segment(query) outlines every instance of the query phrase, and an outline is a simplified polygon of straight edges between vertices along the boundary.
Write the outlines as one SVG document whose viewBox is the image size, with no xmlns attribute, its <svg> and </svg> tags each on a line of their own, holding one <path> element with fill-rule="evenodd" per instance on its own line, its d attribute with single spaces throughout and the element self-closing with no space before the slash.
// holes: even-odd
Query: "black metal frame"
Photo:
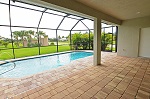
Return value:
<svg viewBox="0 0 150 99">
<path fill-rule="evenodd" d="M 39 10 L 26 7 L 23 7 L 18 5 L 14 5 L 10 3 L 11 0 L 8 1 L 10 2 L 8 3 L 4 3 L 0 2 L 0 6 L 1 4 L 6 5 L 10 6 L 9 7 L 9 18 L 10 24 L 8 25 L 0 25 L 1 28 L 1 26 L 4 27 L 9 27 L 11 32 L 11 33 L 12 48 L 10 49 L 13 49 L 13 55 L 15 59 L 15 51 L 13 38 L 12 27 L 24 28 L 28 28 L 37 29 L 37 34 L 39 31 L 39 29 L 54 30 L 56 31 L 57 47 L 56 51 L 58 52 L 59 51 L 58 46 L 58 35 L 57 31 L 59 30 L 64 31 L 70 31 L 70 46 L 72 46 L 71 37 L 72 36 L 71 33 L 73 31 L 89 31 L 89 49 L 91 49 L 90 46 L 91 48 L 90 41 L 91 41 L 90 38 L 90 33 L 93 29 L 88 28 L 88 26 L 81 20 L 87 19 L 89 18 L 86 18 L 79 16 L 67 13 L 52 9 L 40 6 L 34 4 L 30 4 L 25 2 L 19 1 L 15 1 L 17 2 L 26 4 L 39 7 L 46 9 L 43 11 Z M 41 16 L 39 20 L 39 22 L 37 26 L 37 27 L 20 26 L 15 26 L 11 24 L 11 6 L 12 6 L 25 9 L 36 11 L 41 12 Z M 50 28 L 41 28 L 39 27 L 44 13 L 46 13 L 59 16 L 63 17 L 59 24 L 58 24 L 57 28 L 54 29 Z M 65 19 L 65 18 L 69 18 L 77 20 L 77 21 L 73 27 L 69 30 L 59 29 L 60 26 Z M 80 21 L 87 29 L 88 30 L 73 30 L 74 28 Z M 49 10 L 47 9 L 59 12 L 66 14 L 65 16 L 53 13 L 47 12 L 45 11 Z M 69 17 L 70 15 L 77 16 L 77 17 L 81 17 L 81 19 L 73 18 L 74 17 Z M 40 50 L 40 46 L 38 46 L 39 55 L 41 54 Z M 38 35 L 38 44 L 40 43 L 39 34 Z M 102 27 L 105 28 L 110 28 L 108 27 Z M 116 42 L 116 48 L 117 46 L 117 41 Z M 92 21 L 94 20 L 90 19 L 88 19 Z M 115 31 L 118 32 L 118 30 Z M 111 27 L 113 27 L 112 25 Z M 117 40 L 117 36 L 116 39 Z M 117 52 L 117 49 L 116 50 Z"/>
<path fill-rule="evenodd" d="M 39 34 L 39 30 L 38 32 L 40 24 L 44 13 L 47 9 L 45 9 L 42 13 L 39 21 L 37 29 L 38 37 L 38 41 L 39 47 L 38 45 L 39 52 L 39 56 L 40 54 L 40 43 Z"/>
<path fill-rule="evenodd" d="M 9 1 L 9 6 L 8 4 L 9 8 L 9 18 L 10 26 L 11 38 L 13 50 L 13 56 L 15 60 L 15 55 L 14 46 L 13 42 L 14 44 L 13 39 L 13 35 L 11 25 L 11 13 L 10 4 L 10 0 Z"/>
<path fill-rule="evenodd" d="M 116 36 L 115 42 L 116 40 L 115 45 L 115 52 L 117 52 L 117 43 L 118 31 L 118 27 L 116 26 L 110 26 L 108 27 L 103 27 L 104 31 L 105 35 L 104 33 L 104 37 L 105 39 L 106 32 L 105 34 L 105 29 L 110 28 L 112 29 L 112 32 L 108 34 L 111 34 L 112 36 L 111 46 L 111 50 L 106 50 L 106 49 L 103 51 L 109 51 L 113 52 L 113 44 L 114 46 L 113 42 L 114 38 L 113 40 L 114 32 L 113 28 L 115 27 L 116 29 L 115 35 L 116 33 L 115 37 Z M 104 39 L 104 44 L 105 44 L 105 40 Z"/>
</svg>

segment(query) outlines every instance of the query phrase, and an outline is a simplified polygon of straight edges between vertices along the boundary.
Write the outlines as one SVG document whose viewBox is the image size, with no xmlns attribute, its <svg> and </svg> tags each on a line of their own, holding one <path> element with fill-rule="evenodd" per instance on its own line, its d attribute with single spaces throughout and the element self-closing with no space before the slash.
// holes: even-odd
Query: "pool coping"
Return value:
<svg viewBox="0 0 150 99">
<path fill-rule="evenodd" d="M 56 53 L 46 54 L 33 56 L 26 57 L 13 59 L 5 60 L 0 60 L 0 65 L 3 64 L 5 64 L 7 62 L 11 62 L 20 61 L 24 60 L 37 58 L 49 56 L 55 55 L 68 53 L 75 52 L 94 52 L 91 50 L 73 50 L 71 51 L 57 52 Z M 1 61 L 5 61 L 6 62 L 1 62 Z"/>
</svg>

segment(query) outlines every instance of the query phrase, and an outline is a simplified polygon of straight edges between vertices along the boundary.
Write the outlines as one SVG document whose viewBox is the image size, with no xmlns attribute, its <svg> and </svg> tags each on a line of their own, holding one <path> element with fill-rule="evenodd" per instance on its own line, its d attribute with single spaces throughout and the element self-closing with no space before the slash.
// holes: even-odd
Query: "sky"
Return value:
<svg viewBox="0 0 150 99">
<path fill-rule="evenodd" d="M 13 26 L 20 26 L 33 27 L 37 27 L 42 13 L 41 12 L 25 9 L 12 6 L 11 7 L 11 22 Z M 46 13 L 44 13 L 39 27 L 42 28 L 47 28 L 56 29 L 61 21 L 62 21 L 63 17 L 61 16 L 54 15 Z M 9 20 L 9 12 L 8 5 L 6 5 L 0 4 L 0 14 L 1 12 L 0 19 L 0 25 L 10 25 Z M 70 30 L 76 23 L 79 20 L 69 18 L 65 18 L 61 25 L 60 25 L 58 29 Z M 8 27 L 4 27 L 0 26 L 0 36 L 8 38 L 10 38 L 10 28 Z M 43 31 L 47 34 L 49 38 L 55 38 L 56 36 L 56 30 L 39 29 L 39 31 Z M 20 3 L 16 2 L 15 3 L 11 2 L 11 4 L 16 5 L 17 5 L 30 8 L 35 9 L 42 11 L 45 9 L 43 8 L 42 8 L 30 5 Z M 81 21 L 77 25 L 73 30 L 85 30 L 89 31 L 88 30 Z M 87 28 L 93 29 L 93 21 L 86 19 L 82 21 L 89 27 Z M 25 28 L 12 27 L 12 31 L 29 30 L 37 31 L 37 29 Z M 69 35 L 69 31 L 62 31 L 58 30 L 58 35 L 62 36 L 66 36 L 65 37 Z M 46 10 L 46 12 L 54 13 L 57 14 L 65 16 L 66 14 L 50 10 Z M 8 3 L 9 0 L 0 0 L 0 2 L 7 3 Z M 76 18 L 80 19 L 80 17 L 77 17 L 72 15 L 69 17 Z M 108 32 L 112 30 L 111 29 L 107 29 L 104 31 Z M 103 26 L 105 25 L 104 23 Z M 77 31 L 79 32 L 81 31 Z M 83 31 L 85 32 L 87 31 Z"/>
</svg>

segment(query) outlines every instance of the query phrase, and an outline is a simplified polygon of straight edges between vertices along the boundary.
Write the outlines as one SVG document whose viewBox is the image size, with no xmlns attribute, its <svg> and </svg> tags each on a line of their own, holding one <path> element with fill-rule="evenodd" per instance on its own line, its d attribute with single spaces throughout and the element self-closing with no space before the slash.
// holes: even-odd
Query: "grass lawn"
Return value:
<svg viewBox="0 0 150 99">
<path fill-rule="evenodd" d="M 33 56 L 38 55 L 39 51 L 38 52 L 38 47 L 33 47 L 35 48 L 25 48 L 15 49 L 15 54 L 17 59 L 18 58 L 22 57 Z M 56 46 L 48 46 L 44 47 L 40 47 L 41 53 L 42 54 L 44 54 L 55 53 L 57 49 Z M 60 46 L 58 47 L 59 51 L 59 52 L 66 51 L 70 50 L 70 46 L 68 45 L 66 46 Z M 4 54 L 0 55 L 0 60 L 10 59 L 14 57 L 11 56 L 10 58 L 7 54 Z M 4 52 L 9 53 L 12 55 L 12 51 L 14 51 L 12 49 L 8 49 L 6 50 L 2 50 L 1 49 L 0 54 Z"/>
</svg>

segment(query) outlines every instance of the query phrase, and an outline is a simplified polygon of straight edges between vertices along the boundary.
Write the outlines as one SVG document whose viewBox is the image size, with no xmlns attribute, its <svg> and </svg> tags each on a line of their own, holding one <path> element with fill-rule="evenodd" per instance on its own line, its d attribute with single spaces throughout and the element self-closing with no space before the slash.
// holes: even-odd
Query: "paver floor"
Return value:
<svg viewBox="0 0 150 99">
<path fill-rule="evenodd" d="M 41 73 L 27 77 L 16 79 L 0 79 L 0 99 L 5 99 L 9 98 L 14 99 L 136 99 L 134 98 L 141 99 L 150 99 L 150 59 L 146 58 L 133 58 L 117 56 L 116 53 L 114 53 L 102 52 L 102 65 L 97 66 L 93 66 L 93 58 L 92 56 L 82 59 L 76 60 L 65 66 L 52 70 Z"/>
</svg>

